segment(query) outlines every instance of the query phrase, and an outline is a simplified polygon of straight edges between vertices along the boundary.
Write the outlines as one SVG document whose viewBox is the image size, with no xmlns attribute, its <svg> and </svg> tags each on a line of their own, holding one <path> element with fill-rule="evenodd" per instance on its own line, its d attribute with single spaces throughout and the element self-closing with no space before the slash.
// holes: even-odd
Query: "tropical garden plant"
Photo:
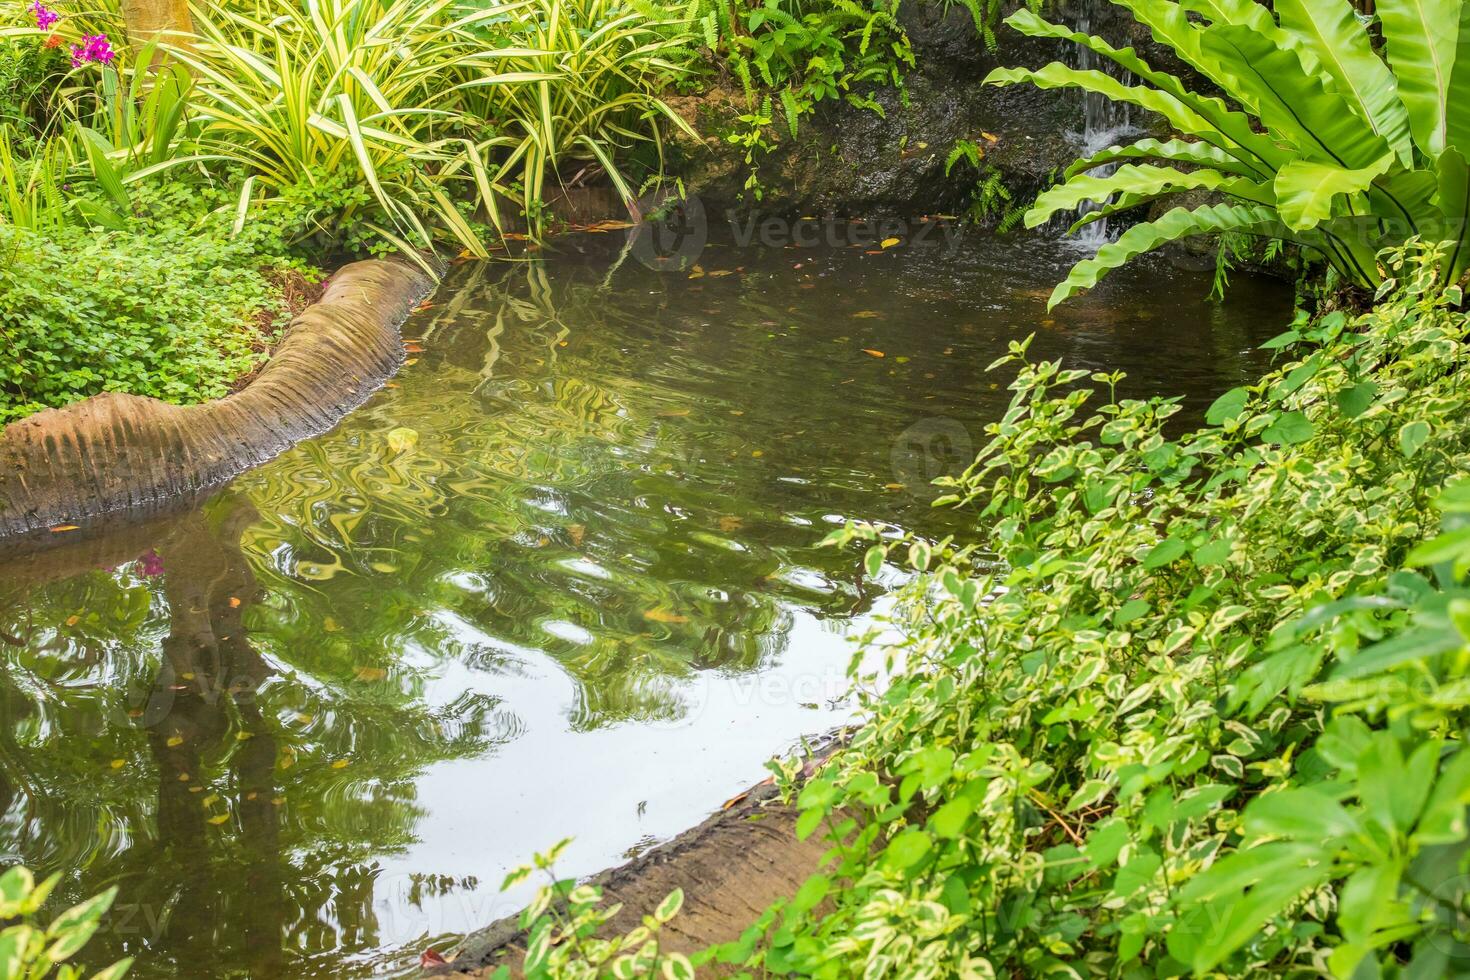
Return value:
<svg viewBox="0 0 1470 980">
<path fill-rule="evenodd" d="M 1220 200 L 1191 208 L 1179 207 L 1135 226 L 1076 266 L 1051 297 L 1055 305 L 1133 257 L 1191 235 L 1229 233 L 1288 240 L 1319 252 L 1345 281 L 1372 290 L 1384 280 L 1375 253 L 1413 238 L 1454 243 L 1437 257 L 1441 282 L 1456 282 L 1470 266 L 1470 164 L 1470 57 L 1459 53 L 1470 40 L 1470 7 L 1452 0 L 1379 0 L 1373 20 L 1360 17 L 1348 0 L 1279 0 L 1269 7 L 1253 0 L 1114 0 L 1225 98 L 1204 92 L 1197 83 L 1150 66 L 1138 53 L 1047 21 L 1027 8 L 1010 15 L 1006 23 L 1026 35 L 1067 40 L 1087 48 L 1135 76 L 1130 85 L 1101 70 L 1082 70 L 1054 62 L 1040 69 L 1006 68 L 991 72 L 986 82 L 1083 89 L 1160 115 L 1178 136 L 1112 147 L 1071 165 L 1066 182 L 1041 195 L 1025 220 L 1033 227 L 1088 200 L 1101 204 L 1072 227 L 1186 191 L 1208 191 Z M 1100 177 L 1094 169 L 1122 163 L 1114 172 Z"/>
<path fill-rule="evenodd" d="M 1470 750 L 1463 739 L 1470 713 L 1470 410 L 1459 376 L 1470 356 L 1470 326 L 1458 287 L 1443 288 L 1444 249 L 1435 245 L 1380 258 L 1393 290 L 1374 312 L 1301 320 L 1270 345 L 1287 355 L 1279 370 L 1219 397 L 1200 430 L 1178 430 L 1176 400 L 1116 398 L 1117 374 L 1094 374 L 1031 358 L 1023 340 L 996 364 L 1015 371 L 1011 409 L 986 428 L 991 439 L 943 503 L 973 512 L 977 533 L 966 543 L 899 538 L 876 526 L 851 525 L 829 536 L 834 545 L 863 541 L 870 572 L 892 562 L 917 572 L 887 640 L 875 627 L 853 669 L 867 719 L 848 746 L 798 790 L 798 834 L 829 837 L 832 862 L 790 900 L 771 907 L 739 941 L 697 957 L 784 975 L 905 977 L 1271 975 L 1435 977 L 1461 974 L 1470 962 Z M 884 678 L 872 673 L 872 648 L 887 651 Z"/>
<path fill-rule="evenodd" d="M 99 927 L 101 918 L 111 906 L 118 890 L 114 887 L 61 913 L 45 925 L 37 921 L 37 915 L 61 880 L 59 872 L 38 883 L 28 868 L 13 865 L 0 878 L 0 921 L 11 923 L 0 934 L 0 980 L 42 980 L 48 976 L 59 980 L 81 980 L 84 971 L 66 961 L 80 952 Z M 125 958 L 99 971 L 89 974 L 90 980 L 121 980 L 131 967 L 132 958 Z"/>
</svg>

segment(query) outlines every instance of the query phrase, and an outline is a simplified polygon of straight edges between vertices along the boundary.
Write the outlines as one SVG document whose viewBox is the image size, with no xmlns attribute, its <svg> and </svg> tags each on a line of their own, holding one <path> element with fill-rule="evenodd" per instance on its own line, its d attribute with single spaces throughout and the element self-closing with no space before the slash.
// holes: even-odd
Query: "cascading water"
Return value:
<svg viewBox="0 0 1470 980">
<path fill-rule="evenodd" d="M 1096 93 L 1086 92 L 1083 97 L 1082 128 L 1075 134 L 1080 156 L 1089 156 L 1120 142 L 1137 130 L 1130 121 L 1129 104 L 1110 100 Z M 1126 72 L 1081 44 L 1070 47 L 1068 58 L 1071 67 L 1081 70 L 1099 70 L 1125 81 Z M 1110 240 L 1109 219 L 1104 216 L 1084 226 L 1071 238 L 1078 246 L 1092 252 Z M 1108 7 L 1107 0 L 1076 0 L 1073 28 L 1081 34 L 1091 34 L 1099 12 Z M 1099 206 L 1085 201 L 1078 209 L 1074 221 L 1098 210 Z M 1104 176 L 1117 168 L 1114 164 L 1092 170 L 1093 175 Z"/>
</svg>

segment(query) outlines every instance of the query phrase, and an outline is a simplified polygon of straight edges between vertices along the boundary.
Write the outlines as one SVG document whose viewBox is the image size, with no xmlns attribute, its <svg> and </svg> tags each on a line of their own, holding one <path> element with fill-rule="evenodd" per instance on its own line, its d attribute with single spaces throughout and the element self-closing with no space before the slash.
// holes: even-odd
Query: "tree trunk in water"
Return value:
<svg viewBox="0 0 1470 980">
<path fill-rule="evenodd" d="M 255 380 L 240 392 L 220 400 L 186 407 L 122 393 L 104 393 L 64 408 L 44 410 L 0 429 L 0 539 L 118 511 L 147 511 L 216 486 L 303 439 L 326 431 L 379 387 L 405 357 L 398 326 L 435 284 L 426 273 L 406 262 L 371 260 L 350 264 L 330 280 L 321 301 L 296 317 L 279 347 Z"/>
</svg>

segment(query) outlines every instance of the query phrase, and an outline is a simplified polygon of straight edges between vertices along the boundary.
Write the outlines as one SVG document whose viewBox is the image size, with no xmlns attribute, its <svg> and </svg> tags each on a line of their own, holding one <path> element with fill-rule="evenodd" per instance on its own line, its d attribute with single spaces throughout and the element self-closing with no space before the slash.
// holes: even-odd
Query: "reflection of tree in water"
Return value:
<svg viewBox="0 0 1470 980">
<path fill-rule="evenodd" d="M 146 947 L 142 970 L 205 977 L 221 962 L 248 966 L 251 977 L 298 976 L 302 953 L 378 946 L 373 900 L 376 866 L 369 857 L 411 843 L 419 811 L 411 781 L 431 762 L 480 754 L 499 736 L 493 703 L 469 698 L 435 709 L 416 696 L 409 669 L 361 666 L 346 676 L 318 670 L 310 648 L 286 630 L 261 643 L 248 629 L 261 593 L 238 542 L 256 513 L 239 498 L 228 498 L 161 528 L 145 560 L 118 572 L 81 571 L 126 556 L 139 534 L 40 558 L 25 586 L 0 585 L 0 632 L 7 636 L 0 687 L 6 722 L 0 729 L 0 840 L 8 853 L 46 869 L 81 869 L 64 887 L 70 899 L 118 882 L 124 895 L 93 952 L 100 963 L 115 949 Z M 39 585 L 58 572 L 72 577 Z"/>
<path fill-rule="evenodd" d="M 753 670 L 778 658 L 788 643 L 793 605 L 846 618 L 882 591 L 861 579 L 852 556 L 813 548 L 822 528 L 789 521 L 790 504 L 750 462 L 756 449 L 701 405 L 647 373 L 646 350 L 629 340 L 655 328 L 610 302 L 595 280 L 565 269 L 554 281 L 529 264 L 495 276 L 478 266 L 444 291 L 451 298 L 429 323 L 413 322 L 405 330 L 428 348 L 417 356 L 429 364 L 399 376 L 400 391 L 358 412 L 335 434 L 302 446 L 236 484 L 263 512 L 243 544 L 273 596 L 271 613 L 304 629 L 327 623 L 311 642 L 323 652 L 352 643 L 358 657 L 391 664 L 400 657 L 506 673 L 549 655 L 576 684 L 570 724 L 583 729 L 629 719 L 673 719 L 686 710 L 684 688 L 695 670 Z M 871 493 L 871 482 L 853 481 L 850 493 L 829 492 L 830 503 Z M 388 437 L 404 427 L 414 432 L 408 449 Z"/>
</svg>

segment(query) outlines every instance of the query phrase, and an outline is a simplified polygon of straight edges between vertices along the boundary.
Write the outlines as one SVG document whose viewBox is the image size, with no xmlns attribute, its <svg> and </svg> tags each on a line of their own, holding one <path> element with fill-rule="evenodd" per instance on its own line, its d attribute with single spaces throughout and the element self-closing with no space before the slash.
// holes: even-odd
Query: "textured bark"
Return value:
<svg viewBox="0 0 1470 980">
<path fill-rule="evenodd" d="M 190 35 L 194 31 L 188 0 L 122 0 L 121 9 L 130 44 L 135 48 L 141 48 L 161 33 L 169 32 L 173 35 L 169 39 L 173 44 L 186 45 L 188 40 L 178 35 Z"/>
<path fill-rule="evenodd" d="M 372 260 L 348 265 L 330 280 L 321 301 L 294 319 L 277 351 L 253 383 L 237 394 L 198 406 L 176 406 L 148 398 L 110 392 L 61 409 L 47 410 L 10 424 L 0 434 L 0 538 L 88 520 L 119 511 L 150 511 L 216 486 L 307 438 L 327 431 L 393 373 L 405 357 L 398 328 L 411 310 L 434 287 L 429 275 L 405 263 Z"/>
</svg>

